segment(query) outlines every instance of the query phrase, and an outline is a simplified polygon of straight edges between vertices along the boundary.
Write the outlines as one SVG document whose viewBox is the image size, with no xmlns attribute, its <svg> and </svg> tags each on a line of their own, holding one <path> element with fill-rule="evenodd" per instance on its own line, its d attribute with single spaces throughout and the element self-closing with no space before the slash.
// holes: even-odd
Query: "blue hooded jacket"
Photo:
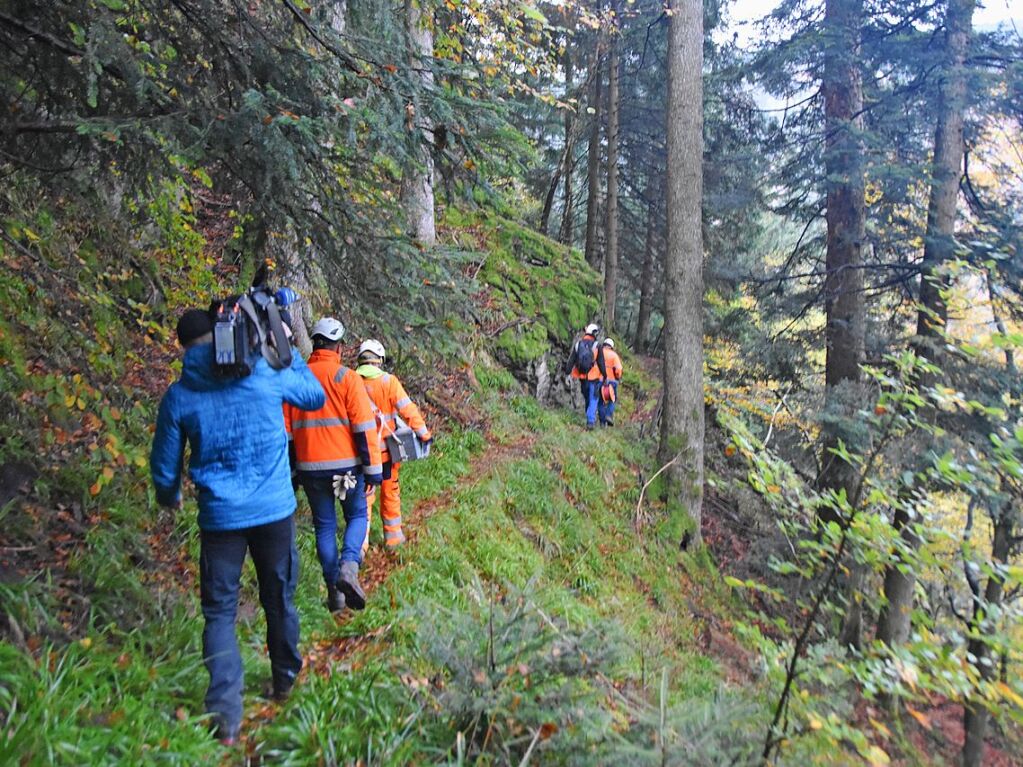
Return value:
<svg viewBox="0 0 1023 767">
<path fill-rule="evenodd" d="M 296 502 L 291 482 L 287 440 L 282 409 L 284 401 L 305 411 L 321 408 L 326 398 L 323 389 L 296 351 L 290 369 L 277 371 L 261 358 L 250 376 L 238 379 L 224 379 L 214 376 L 211 342 L 187 349 L 180 380 L 172 384 L 161 401 L 150 459 L 157 500 L 164 505 L 174 505 L 180 496 L 183 455 L 186 439 L 191 448 L 189 474 L 198 491 L 199 527 L 206 531 L 236 530 L 282 520 L 294 512 Z"/>
</svg>

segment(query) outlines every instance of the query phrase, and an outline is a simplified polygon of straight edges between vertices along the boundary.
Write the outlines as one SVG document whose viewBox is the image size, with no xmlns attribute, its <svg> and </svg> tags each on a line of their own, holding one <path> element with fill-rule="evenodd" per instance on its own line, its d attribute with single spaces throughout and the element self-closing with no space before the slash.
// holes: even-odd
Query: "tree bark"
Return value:
<svg viewBox="0 0 1023 767">
<path fill-rule="evenodd" d="M 572 108 L 566 108 L 564 122 L 565 140 L 566 144 L 564 165 L 562 170 L 563 182 L 563 213 L 559 237 L 559 241 L 567 245 L 572 246 L 574 227 L 574 213 L 573 182 L 575 143 L 575 114 Z M 563 60 L 566 94 L 566 102 L 574 86 L 574 63 L 569 40 L 566 44 Z"/>
<path fill-rule="evenodd" d="M 549 236 L 549 223 L 554 200 L 561 178 L 563 163 L 559 163 L 550 183 L 545 198 L 541 214 L 540 227 L 540 232 L 546 236 Z"/>
<path fill-rule="evenodd" d="M 997 568 L 988 579 L 982 600 L 976 599 L 970 627 L 971 636 L 967 649 L 968 657 L 972 654 L 974 667 L 982 680 L 991 682 L 996 676 L 997 666 L 991 657 L 991 648 L 984 638 L 994 631 L 989 615 L 1001 606 L 1004 588 L 1004 569 L 1008 562 L 1013 542 L 1015 510 L 1008 504 L 993 521 L 992 558 Z M 964 723 L 965 739 L 962 752 L 962 767 L 980 767 L 983 761 L 983 753 L 989 714 L 977 692 L 967 703 L 964 710 Z"/>
<path fill-rule="evenodd" d="M 964 151 L 963 131 L 966 88 L 964 66 L 970 43 L 974 0 L 948 0 L 945 22 L 945 60 L 937 98 L 933 164 L 920 291 L 920 303 L 914 347 L 918 355 L 939 364 L 947 309 L 942 293 L 948 286 L 947 276 L 941 273 L 943 265 L 955 256 L 954 234 L 958 194 Z M 889 645 L 902 644 L 909 638 L 916 579 L 914 569 L 902 560 L 886 568 L 883 599 L 876 638 Z M 906 510 L 898 508 L 892 523 L 910 552 L 915 552 L 921 542 Z M 933 382 L 926 375 L 919 383 L 926 386 Z"/>
<path fill-rule="evenodd" d="M 704 436 L 702 179 L 703 131 L 703 3 L 699 0 L 670 0 L 668 43 L 667 163 L 667 249 L 665 257 L 665 309 L 662 425 L 659 455 L 664 463 L 681 456 L 668 472 L 669 503 L 679 503 L 689 516 L 691 541 L 698 546 L 701 542 Z"/>
<path fill-rule="evenodd" d="M 336 34 L 341 35 L 345 33 L 347 22 L 347 0 L 332 0 L 329 11 L 330 25 L 332 29 Z"/>
<path fill-rule="evenodd" d="M 600 185 L 600 155 L 602 80 L 601 42 L 599 38 L 591 60 L 591 83 L 590 106 L 593 110 L 587 154 L 587 187 L 586 226 L 584 252 L 586 261 L 594 268 L 599 267 L 598 224 Z"/>
<path fill-rule="evenodd" d="M 825 59 L 824 80 L 826 148 L 825 152 L 827 241 L 825 286 L 826 332 L 825 394 L 828 410 L 849 418 L 855 411 L 855 385 L 859 380 L 864 348 L 864 323 L 862 249 L 865 232 L 865 205 L 861 142 L 863 97 L 859 58 L 859 31 L 862 21 L 862 0 L 827 0 L 825 12 Z M 850 491 L 856 470 L 831 454 L 841 436 L 841 429 L 826 426 L 821 474 L 817 483 L 823 488 Z M 823 521 L 838 521 L 837 514 L 832 509 L 822 509 Z"/>
<path fill-rule="evenodd" d="M 605 331 L 610 334 L 615 329 L 619 246 L 618 229 L 619 171 L 618 167 L 620 119 L 620 31 L 618 23 L 617 3 L 613 3 L 612 8 L 614 15 L 609 54 L 608 133 L 607 202 L 605 225 L 606 247 L 604 265 Z"/>
<path fill-rule="evenodd" d="M 433 179 L 434 169 L 431 142 L 424 139 L 424 135 L 432 132 L 432 122 L 418 103 L 409 103 L 406 108 L 408 113 L 407 122 L 416 148 L 417 162 L 404 170 L 400 193 L 411 235 L 424 246 L 433 246 L 436 242 L 435 204 Z M 419 0 L 405 0 L 405 17 L 410 46 L 410 62 L 417 71 L 424 87 L 430 88 L 434 81 L 432 70 L 433 52 L 433 34 L 429 19 L 425 18 Z"/>
<path fill-rule="evenodd" d="M 843 438 L 843 423 L 853 419 L 860 405 L 859 379 L 864 350 L 864 317 L 862 252 L 865 229 L 865 203 L 861 140 L 863 99 L 860 65 L 860 29 L 863 19 L 863 0 L 827 0 L 825 4 L 825 41 L 823 91 L 825 102 L 825 151 L 827 240 L 824 294 L 826 315 L 825 410 L 832 416 L 822 424 L 823 452 L 818 487 L 827 490 L 842 491 L 851 498 L 858 470 L 831 453 Z M 853 562 L 847 584 L 848 604 L 839 638 L 845 645 L 860 646 L 862 630 L 862 587 L 865 576 L 862 567 Z M 836 510 L 822 505 L 819 515 L 821 522 L 838 522 L 841 515 Z"/>
<path fill-rule="evenodd" d="M 647 205 L 647 216 L 643 264 L 641 275 L 640 294 L 638 316 L 633 345 L 637 352 L 641 352 L 646 349 L 649 332 L 650 318 L 652 309 L 654 288 L 654 268 L 656 256 L 656 238 L 657 228 L 656 224 L 657 210 L 657 205 L 654 197 L 656 185 L 652 180 L 648 178 L 646 187 Z"/>
</svg>

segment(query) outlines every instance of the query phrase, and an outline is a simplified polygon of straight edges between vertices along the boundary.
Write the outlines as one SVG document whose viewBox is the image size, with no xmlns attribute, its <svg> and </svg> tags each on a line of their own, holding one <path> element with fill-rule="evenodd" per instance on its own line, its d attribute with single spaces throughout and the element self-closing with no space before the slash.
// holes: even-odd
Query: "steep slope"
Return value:
<svg viewBox="0 0 1023 767">
<path fill-rule="evenodd" d="M 664 750 L 716 763 L 735 728 L 719 713 L 746 722 L 746 707 L 718 696 L 723 674 L 703 650 L 712 633 L 714 606 L 723 598 L 706 560 L 677 550 L 679 521 L 661 515 L 639 534 L 631 526 L 651 448 L 641 431 L 657 400 L 649 375 L 627 358 L 623 428 L 588 434 L 576 412 L 544 409 L 534 397 L 543 367 L 553 372 L 576 331 L 596 310 L 596 278 L 579 256 L 503 218 L 480 216 L 449 220 L 443 236 L 478 251 L 474 313 L 480 318 L 462 342 L 468 358 L 457 364 L 438 359 L 433 377 L 410 376 L 435 406 L 431 414 L 442 435 L 430 460 L 407 466 L 402 481 L 412 541 L 393 559 L 375 545 L 365 568 L 372 594 L 368 610 L 336 621 L 324 608 L 308 511 L 301 499 L 299 539 L 303 565 L 298 597 L 307 667 L 292 699 L 281 708 L 261 700 L 269 673 L 252 575 L 246 575 L 239 625 L 247 671 L 245 746 L 226 754 L 207 734 L 201 704 L 204 687 L 195 577 L 194 501 L 179 515 L 155 507 L 148 486 L 146 458 L 155 403 L 177 364 L 165 331 L 180 307 L 217 291 L 234 278 L 204 251 L 202 237 L 185 236 L 186 248 L 155 253 L 149 272 L 163 297 L 157 319 L 134 270 L 118 272 L 113 238 L 73 250 L 68 229 L 9 219 L 5 225 L 3 299 L 17 310 L 2 325 L 3 365 L 5 528 L 0 554 L 6 637 L 0 645 L 0 704 L 7 713 L 0 758 L 4 763 L 182 762 L 226 756 L 292 764 L 452 762 L 482 758 L 489 763 L 642 761 Z M 169 195 L 165 222 L 183 236 L 196 222 L 194 212 Z M 550 385 L 571 392 L 553 373 Z"/>
</svg>

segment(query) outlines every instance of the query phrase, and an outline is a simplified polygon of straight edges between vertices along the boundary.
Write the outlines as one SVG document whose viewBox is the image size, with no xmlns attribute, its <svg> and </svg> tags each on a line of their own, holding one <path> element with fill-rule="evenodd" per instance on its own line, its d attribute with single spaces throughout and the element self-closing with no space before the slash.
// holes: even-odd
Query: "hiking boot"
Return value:
<svg viewBox="0 0 1023 767">
<path fill-rule="evenodd" d="M 595 426 L 595 424 L 591 423 L 587 423 L 586 426 L 586 430 L 594 430 Z"/>
<path fill-rule="evenodd" d="M 213 737 L 222 745 L 228 747 L 236 745 L 238 741 L 240 733 L 240 726 L 230 727 L 217 717 L 215 717 L 213 727 Z"/>
<path fill-rule="evenodd" d="M 614 427 L 615 425 L 613 419 L 608 419 L 605 425 L 608 427 Z"/>
<path fill-rule="evenodd" d="M 277 703 L 282 703 L 286 701 L 290 695 L 295 683 L 295 677 L 291 676 L 282 676 L 273 680 L 272 690 L 270 698 Z"/>
<path fill-rule="evenodd" d="M 344 594 L 340 592 L 335 585 L 328 585 L 327 590 L 327 598 L 326 605 L 328 610 L 333 613 L 338 613 L 344 610 L 346 606 L 346 600 Z"/>
<path fill-rule="evenodd" d="M 342 592 L 348 607 L 356 610 L 361 610 L 365 608 L 365 593 L 358 579 L 359 564 L 355 562 L 343 562 L 341 568 L 340 578 L 337 583 L 337 588 Z"/>
</svg>

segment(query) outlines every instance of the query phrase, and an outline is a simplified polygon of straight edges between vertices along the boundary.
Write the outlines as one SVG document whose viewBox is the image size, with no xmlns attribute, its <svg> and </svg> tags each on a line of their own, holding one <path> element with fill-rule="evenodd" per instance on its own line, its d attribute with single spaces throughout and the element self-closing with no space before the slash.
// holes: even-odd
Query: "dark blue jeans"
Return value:
<svg viewBox="0 0 1023 767">
<path fill-rule="evenodd" d="M 598 413 L 601 424 L 607 424 L 608 420 L 613 420 L 617 397 L 613 400 L 606 403 L 598 395 Z M 618 381 L 608 381 L 609 385 L 613 388 L 616 396 L 618 389 Z"/>
<path fill-rule="evenodd" d="M 203 654 L 210 681 L 205 700 L 206 710 L 213 715 L 223 734 L 235 734 L 240 727 L 242 716 L 243 667 L 235 630 L 242 567 L 247 551 L 251 554 L 257 574 L 260 601 L 265 613 L 267 626 L 266 640 L 275 686 L 279 687 L 296 676 L 302 667 L 303 661 L 298 651 L 299 619 L 293 598 L 298 579 L 298 554 L 295 544 L 294 514 L 285 519 L 265 525 L 229 531 L 201 531 L 200 576 L 201 605 L 205 621 L 203 636 Z"/>
<path fill-rule="evenodd" d="M 585 412 L 587 424 L 591 425 L 595 424 L 597 416 L 598 404 L 600 396 L 600 380 L 580 380 L 580 387 L 585 403 Z"/>
<path fill-rule="evenodd" d="M 337 517 L 332 477 L 303 475 L 301 480 L 311 508 L 316 538 L 317 555 L 321 565 L 325 582 L 329 586 L 334 586 L 340 577 L 340 563 L 352 561 L 362 564 L 362 547 L 367 527 L 367 513 L 364 478 L 359 472 L 355 475 L 356 485 L 348 490 L 342 505 L 345 527 L 339 561 L 337 538 Z"/>
</svg>

